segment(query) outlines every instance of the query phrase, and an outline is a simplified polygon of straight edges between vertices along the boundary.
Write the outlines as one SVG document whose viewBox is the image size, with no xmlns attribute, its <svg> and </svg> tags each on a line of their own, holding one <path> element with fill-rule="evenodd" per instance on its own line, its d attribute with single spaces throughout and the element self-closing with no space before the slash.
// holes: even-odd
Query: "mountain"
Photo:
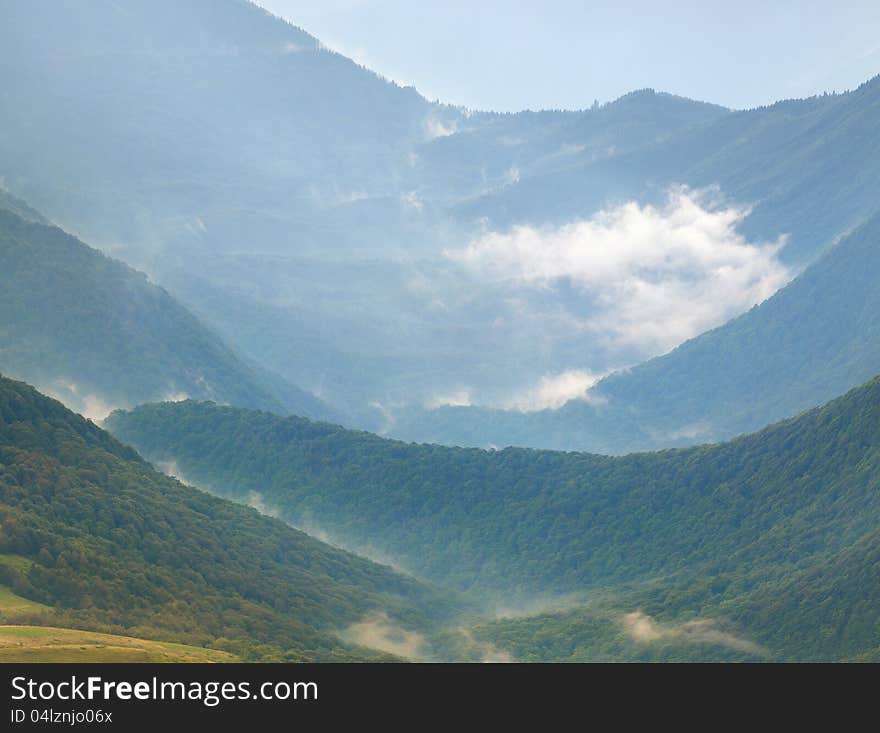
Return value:
<svg viewBox="0 0 880 733">
<path fill-rule="evenodd" d="M 134 452 L 91 423 L 24 384 L 0 377 L 0 582 L 25 599 L 52 608 L 18 622 L 106 632 L 224 649 L 246 659 L 301 661 L 376 658 L 376 654 L 340 641 L 336 633 L 380 610 L 404 626 L 428 623 L 449 607 L 430 589 L 389 569 L 324 544 L 254 510 L 210 496 L 156 472 Z"/>
<path fill-rule="evenodd" d="M 252 282 L 272 282 L 272 294 L 296 282 L 297 304 L 268 303 L 260 295 L 232 301 L 206 287 L 186 289 L 202 312 L 213 314 L 215 326 L 249 353 L 259 354 L 269 366 L 350 406 L 378 403 L 392 415 L 388 421 L 349 421 L 403 438 L 482 446 L 512 445 L 619 452 L 727 438 L 810 408 L 864 381 L 878 369 L 870 334 L 864 347 L 851 326 L 837 334 L 830 317 L 807 310 L 817 331 L 798 342 L 805 351 L 814 348 L 805 385 L 784 378 L 783 369 L 764 375 L 761 369 L 704 372 L 702 363 L 681 364 L 685 381 L 707 386 L 697 404 L 679 389 L 667 398 L 664 385 L 639 380 L 635 420 L 626 409 L 601 411 L 573 403 L 569 414 L 527 416 L 453 408 L 417 413 L 461 392 L 477 405 L 502 405 L 546 376 L 577 369 L 600 374 L 624 364 L 638 364 L 668 348 L 645 351 L 608 348 L 607 340 L 578 325 L 590 320 L 592 300 L 564 278 L 535 289 L 486 282 L 453 266 L 442 251 L 457 251 L 484 234 L 509 232 L 511 226 L 550 227 L 594 217 L 597 211 L 628 201 L 657 204 L 672 186 L 684 184 L 696 190 L 716 187 L 719 200 L 750 211 L 737 230 L 750 243 L 785 240 L 777 258 L 794 274 L 835 262 L 831 250 L 877 214 L 873 185 L 880 167 L 877 121 L 880 110 L 880 77 L 849 93 L 782 102 L 760 109 L 732 112 L 646 91 L 584 113 L 529 113 L 507 116 L 476 114 L 459 124 L 455 132 L 415 146 L 416 162 L 407 188 L 418 192 L 424 233 L 407 240 L 408 250 L 391 262 L 364 238 L 365 249 L 377 254 L 335 264 L 273 261 L 276 276 L 249 260 Z M 756 344 L 730 345 L 740 363 L 769 364 L 763 344 L 774 347 L 779 324 L 755 325 L 771 308 L 762 307 L 725 333 L 737 331 L 746 322 L 768 334 Z M 761 398 L 744 401 L 734 383 L 753 376 Z M 253 312 L 274 326 L 256 334 L 240 327 Z M 835 349 L 846 337 L 850 364 L 842 369 Z M 852 315 L 831 309 L 852 324 L 862 320 L 854 292 Z M 671 419 L 651 422 L 654 401 Z M 362 201 L 346 206 L 368 221 Z M 824 286 L 831 300 L 834 283 L 829 272 Z M 452 221 L 438 218 L 435 208 L 442 205 Z M 734 420 L 744 409 L 755 411 L 753 418 Z M 297 334 L 290 345 L 276 333 Z M 315 298 L 300 295 L 315 288 Z"/>
<path fill-rule="evenodd" d="M 26 221 L 48 225 L 51 223 L 38 212 L 30 207 L 27 203 L 0 188 L 0 211 L 5 211 L 13 214 Z"/>
<path fill-rule="evenodd" d="M 141 406 L 109 417 L 110 430 L 156 461 L 171 461 L 195 483 L 240 500 L 253 492 L 292 523 L 320 531 L 347 547 L 369 547 L 431 580 L 515 605 L 580 593 L 599 598 L 611 593 L 633 613 L 639 609 L 665 623 L 703 617 L 728 619 L 761 644 L 788 658 L 837 658 L 876 647 L 880 592 L 873 551 L 880 513 L 880 378 L 826 405 L 752 435 L 718 445 L 616 457 L 519 449 L 492 451 L 405 444 L 306 420 L 193 402 Z M 812 646 L 809 637 L 828 624 L 828 642 Z M 797 634 L 781 637 L 785 627 L 797 627 Z"/>
<path fill-rule="evenodd" d="M 89 415 L 100 419 L 114 407 L 159 399 L 174 399 L 186 394 L 244 405 L 330 418 L 336 414 L 310 394 L 289 385 L 280 378 L 246 362 L 164 290 L 150 282 L 146 276 L 98 252 L 62 230 L 51 225 L 22 202 L 3 197 L 0 202 L 0 369 L 35 383 Z"/>
<path fill-rule="evenodd" d="M 520 341 L 548 331 L 544 318 L 526 331 L 508 295 L 464 278 L 442 253 L 469 241 L 475 226 L 450 215 L 450 208 L 524 177 L 569 166 L 572 160 L 617 155 L 728 113 L 724 108 L 644 90 L 597 109 L 497 115 L 429 102 L 411 88 L 397 86 L 328 49 L 308 33 L 242 0 L 47 2 L 21 3 L 0 1 L 0 69 L 9 81 L 0 100 L 0 176 L 4 185 L 87 242 L 145 272 L 243 353 L 336 406 L 349 422 L 381 428 L 387 406 L 425 402 L 456 387 L 464 375 L 474 375 L 486 387 L 505 379 L 513 358 L 524 362 L 516 382 L 547 372 L 576 347 L 556 336 L 539 354 L 517 357 Z M 496 334 L 496 349 L 476 355 L 487 337 Z M 498 334 L 500 322 L 513 324 Z"/>
<path fill-rule="evenodd" d="M 157 248 L 187 260 L 185 249 L 199 246 L 201 235 L 209 231 L 211 249 L 242 248 L 244 242 L 269 249 L 279 236 L 286 240 L 294 227 L 300 237 L 314 236 L 314 225 L 308 220 L 316 200 L 337 185 L 348 190 L 388 186 L 388 164 L 403 153 L 402 142 L 419 137 L 430 105 L 413 90 L 398 87 L 326 48 L 315 38 L 244 0 L 134 0 L 122 4 L 107 0 L 88 3 L 4 0 L 0 5 L 0 67 L 8 82 L 0 106 L 0 155 L 5 183 L 58 223 L 101 245 L 114 246 L 144 259 Z"/>
<path fill-rule="evenodd" d="M 394 426 L 394 434 L 404 438 L 467 445 L 510 444 L 616 453 L 682 445 L 699 441 L 720 440 L 751 431 L 824 402 L 869 379 L 880 367 L 880 296 L 875 285 L 880 268 L 880 212 L 846 236 L 790 284 L 763 303 L 725 325 L 694 338 L 665 355 L 607 377 L 587 393 L 587 400 L 574 400 L 559 409 L 531 413 L 451 407 L 416 414 Z"/>
<path fill-rule="evenodd" d="M 546 378 L 572 371 L 600 374 L 659 355 L 674 345 L 621 344 L 593 324 L 604 294 L 586 291 L 564 276 L 536 287 L 472 271 L 453 255 L 488 236 L 504 237 L 521 224 L 540 234 L 629 205 L 644 207 L 664 201 L 671 187 L 710 190 L 724 210 L 749 211 L 736 230 L 748 244 L 786 241 L 776 257 L 790 275 L 812 264 L 876 212 L 880 78 L 849 92 L 781 102 L 752 110 L 730 110 L 646 88 L 592 109 L 498 114 L 434 103 L 332 52 L 306 32 L 242 0 L 96 0 L 90 3 L 0 0 L 0 70 L 8 82 L 0 99 L 0 177 L 5 187 L 84 240 L 147 274 L 241 353 L 332 405 L 340 416 L 319 415 L 402 437 L 484 445 L 518 444 L 616 451 L 727 437 L 818 403 L 874 373 L 859 365 L 848 383 L 835 373 L 815 375 L 830 388 L 758 403 L 758 418 L 716 428 L 711 406 L 686 412 L 669 407 L 670 421 L 642 425 L 625 414 L 617 427 L 606 427 L 604 414 L 573 404 L 579 418 L 440 410 L 418 415 L 419 409 L 458 403 L 502 408 Z M 710 328 L 748 307 L 754 297 L 698 327 Z M 688 379 L 715 385 L 715 375 L 693 372 Z M 779 375 L 770 375 L 762 393 L 778 392 Z M 742 359 L 765 360 L 743 346 Z M 227 398 L 180 390 L 195 397 Z"/>
<path fill-rule="evenodd" d="M 488 218 L 491 227 L 503 229 L 517 223 L 564 222 L 583 217 L 619 198 L 656 199 L 669 184 L 683 184 L 698 189 L 714 185 L 727 198 L 752 208 L 741 229 L 748 238 L 769 241 L 786 234 L 789 240 L 781 255 L 789 262 L 801 266 L 814 260 L 839 235 L 858 225 L 877 209 L 870 186 L 880 168 L 880 134 L 875 123 L 880 110 L 880 75 L 847 93 L 781 101 L 769 106 L 708 117 L 698 124 L 686 126 L 658 140 L 597 160 L 588 156 L 539 175 L 524 177 L 504 189 L 461 204 L 460 216 Z"/>
<path fill-rule="evenodd" d="M 595 161 L 616 157 L 671 138 L 675 134 L 724 117 L 731 112 L 726 108 L 644 88 L 630 93 L 607 104 L 585 110 L 569 111 L 550 110 L 501 113 L 474 111 L 465 117 L 449 121 L 445 133 L 419 145 L 409 181 L 427 199 L 466 209 L 473 205 L 477 210 L 481 200 L 517 190 L 520 181 Z"/>
<path fill-rule="evenodd" d="M 317 392 L 325 382 L 342 390 L 358 370 L 357 364 L 334 380 L 340 361 L 334 341 L 320 351 L 329 329 L 328 310 L 345 318 L 346 291 L 328 278 L 314 279 L 312 270 L 328 257 L 426 239 L 422 213 L 401 198 L 399 179 L 414 143 L 428 139 L 427 123 L 457 113 L 426 101 L 412 89 L 399 87 L 323 46 L 316 38 L 244 0 L 155 0 L 72 2 L 0 0 L 0 71 L 7 82 L 0 100 L 0 183 L 47 214 L 54 223 L 151 276 L 240 348 L 258 340 L 265 351 L 249 351 L 257 360 Z M 264 327 L 242 329 L 243 312 L 255 310 Z M 360 306 L 362 331 L 377 321 L 372 310 Z M 224 308 L 205 312 L 218 289 Z M 271 315 L 279 309 L 286 315 L 280 322 Z M 362 287 L 372 274 L 354 280 Z M 336 402 L 346 407 L 345 393 Z"/>
</svg>

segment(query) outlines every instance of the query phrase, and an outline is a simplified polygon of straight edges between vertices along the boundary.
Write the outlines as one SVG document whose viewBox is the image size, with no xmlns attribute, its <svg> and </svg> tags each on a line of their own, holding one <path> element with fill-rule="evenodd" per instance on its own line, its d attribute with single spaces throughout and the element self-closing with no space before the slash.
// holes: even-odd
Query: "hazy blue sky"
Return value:
<svg viewBox="0 0 880 733">
<path fill-rule="evenodd" d="M 736 107 L 750 107 L 788 97 L 808 96 L 819 91 L 850 88 L 880 72 L 880 0 L 815 1 L 811 0 L 692 0 L 589 2 L 570 0 L 517 2 L 490 0 L 258 0 L 261 5 L 310 32 L 331 47 L 396 81 L 414 85 L 427 97 L 477 108 L 505 110 L 555 107 L 576 108 L 607 101 L 635 88 L 649 87 Z"/>
</svg>

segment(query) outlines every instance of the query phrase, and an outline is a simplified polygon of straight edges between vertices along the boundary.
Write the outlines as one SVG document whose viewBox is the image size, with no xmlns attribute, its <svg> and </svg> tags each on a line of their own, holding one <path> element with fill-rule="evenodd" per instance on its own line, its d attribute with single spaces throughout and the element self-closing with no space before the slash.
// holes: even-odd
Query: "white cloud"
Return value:
<svg viewBox="0 0 880 733">
<path fill-rule="evenodd" d="M 162 402 L 178 402 L 185 401 L 189 399 L 189 395 L 187 393 L 180 391 L 176 392 L 172 391 L 165 394 L 161 399 Z"/>
<path fill-rule="evenodd" d="M 155 465 L 161 472 L 183 483 L 192 486 L 196 485 L 186 477 L 175 460 L 170 460 L 168 461 L 158 461 Z"/>
<path fill-rule="evenodd" d="M 515 660 L 509 652 L 498 647 L 492 643 L 486 640 L 477 639 L 471 630 L 464 628 L 459 628 L 454 630 L 456 631 L 465 645 L 469 654 L 478 658 L 481 663 L 513 663 Z"/>
<path fill-rule="evenodd" d="M 586 150 L 586 145 L 582 144 L 564 143 L 563 142 L 557 154 L 565 156 L 578 154 Z"/>
<path fill-rule="evenodd" d="M 589 396 L 587 392 L 603 375 L 583 370 L 569 370 L 561 373 L 545 375 L 540 380 L 537 385 L 502 402 L 498 406 L 503 408 L 529 412 L 547 409 L 555 409 L 574 399 L 585 399 Z"/>
<path fill-rule="evenodd" d="M 104 400 L 101 396 L 93 393 L 85 393 L 78 384 L 65 378 L 55 379 L 50 385 L 37 384 L 38 389 L 53 398 L 61 402 L 70 409 L 100 425 L 107 416 L 116 409 L 125 405 L 112 405 Z"/>
<path fill-rule="evenodd" d="M 404 206 L 418 211 L 422 210 L 424 205 L 422 201 L 419 197 L 417 191 L 411 191 L 400 195 L 400 200 Z"/>
<path fill-rule="evenodd" d="M 364 617 L 361 621 L 351 625 L 340 634 L 343 639 L 350 642 L 396 655 L 403 658 L 415 660 L 423 660 L 425 653 L 425 638 L 421 633 L 404 629 L 392 622 L 384 611 L 376 611 Z"/>
<path fill-rule="evenodd" d="M 381 413 L 384 421 L 384 426 L 377 432 L 381 435 L 385 434 L 390 431 L 393 427 L 396 421 L 395 415 L 390 407 L 384 405 L 378 401 L 371 401 L 368 406 L 377 410 Z"/>
<path fill-rule="evenodd" d="M 343 190 L 336 185 L 321 187 L 312 182 L 307 188 L 308 195 L 315 204 L 322 207 L 327 206 L 333 207 L 346 205 L 359 202 L 371 198 L 370 194 L 366 191 L 362 189 Z"/>
<path fill-rule="evenodd" d="M 582 320 L 582 328 L 617 346 L 636 346 L 648 353 L 661 353 L 768 298 L 791 278 L 792 273 L 776 258 L 785 238 L 771 243 L 749 243 L 735 228 L 748 215 L 748 208 L 711 206 L 709 191 L 694 192 L 684 188 L 673 188 L 662 208 L 632 202 L 599 212 L 594 217 L 557 227 L 516 226 L 508 233 L 486 232 L 461 250 L 446 250 L 446 256 L 491 281 L 522 287 L 550 287 L 565 278 L 588 295 L 594 308 Z"/>
<path fill-rule="evenodd" d="M 264 515 L 276 518 L 280 518 L 280 513 L 278 509 L 268 504 L 261 493 L 256 491 L 250 491 L 247 496 L 246 503 L 260 513 Z"/>
<path fill-rule="evenodd" d="M 425 405 L 427 409 L 434 409 L 446 406 L 471 406 L 472 403 L 470 390 L 466 388 L 461 388 L 449 393 L 435 396 L 428 401 Z"/>
<path fill-rule="evenodd" d="M 763 656 L 767 655 L 767 650 L 759 644 L 719 629 L 712 619 L 696 619 L 680 624 L 661 624 L 645 613 L 639 610 L 624 615 L 621 620 L 624 632 L 633 640 L 642 643 L 649 643 L 661 641 L 670 641 L 679 643 L 702 644 L 721 646 L 755 655 Z"/>
<path fill-rule="evenodd" d="M 652 431 L 651 435 L 657 439 L 662 439 L 666 441 L 684 439 L 691 441 L 702 438 L 709 438 L 712 434 L 712 425 L 707 421 L 699 421 L 684 425 L 677 429 L 671 430 L 667 430 L 661 433 Z"/>
<path fill-rule="evenodd" d="M 203 234 L 207 233 L 207 228 L 204 222 L 200 217 L 196 216 L 190 221 L 184 223 L 185 228 L 192 234 L 196 236 L 200 236 Z"/>
<path fill-rule="evenodd" d="M 458 124 L 456 120 L 443 121 L 432 114 L 425 119 L 424 126 L 426 136 L 428 140 L 451 136 L 458 132 Z"/>
<path fill-rule="evenodd" d="M 82 397 L 82 405 L 80 410 L 80 414 L 96 423 L 100 424 L 117 408 L 94 394 L 89 394 Z"/>
</svg>

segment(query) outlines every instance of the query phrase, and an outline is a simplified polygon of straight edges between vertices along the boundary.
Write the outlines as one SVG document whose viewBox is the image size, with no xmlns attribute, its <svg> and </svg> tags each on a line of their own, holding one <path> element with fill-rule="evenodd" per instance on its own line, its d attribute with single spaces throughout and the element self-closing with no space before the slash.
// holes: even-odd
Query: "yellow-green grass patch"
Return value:
<svg viewBox="0 0 880 733">
<path fill-rule="evenodd" d="M 125 636 L 52 627 L 30 626 L 0 626 L 0 662 L 32 662 L 37 663 L 60 662 L 83 662 L 90 663 L 113 662 L 137 663 L 152 662 L 237 662 L 237 657 L 226 652 L 181 644 L 154 641 Z"/>
</svg>

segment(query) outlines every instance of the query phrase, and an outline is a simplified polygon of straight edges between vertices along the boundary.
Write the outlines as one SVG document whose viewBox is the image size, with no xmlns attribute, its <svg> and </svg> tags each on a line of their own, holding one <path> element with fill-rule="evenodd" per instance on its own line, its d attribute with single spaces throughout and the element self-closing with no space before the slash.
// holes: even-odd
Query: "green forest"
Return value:
<svg viewBox="0 0 880 733">
<path fill-rule="evenodd" d="M 203 493 L 154 471 L 143 459 L 99 428 L 24 384 L 0 377 L 0 583 L 19 596 L 52 608 L 51 616 L 20 614 L 16 622 L 91 630 L 212 647 L 249 659 L 288 661 L 376 659 L 382 655 L 342 643 L 335 632 L 380 609 L 403 626 L 426 626 L 450 610 L 451 605 L 425 586 L 381 566 L 326 545 L 256 511 Z"/>
<path fill-rule="evenodd" d="M 109 429 L 154 461 L 174 461 L 188 480 L 222 495 L 243 500 L 255 494 L 296 526 L 315 527 L 350 549 L 370 544 L 427 579 L 464 592 L 525 603 L 534 598 L 613 593 L 616 603 L 676 624 L 708 615 L 729 621 L 784 658 L 849 658 L 877 645 L 880 616 L 880 587 L 875 540 L 880 504 L 880 380 L 875 380 L 824 406 L 730 443 L 618 457 L 521 449 L 490 451 L 400 443 L 322 423 L 205 403 L 187 402 L 144 406 L 109 417 Z"/>
</svg>

